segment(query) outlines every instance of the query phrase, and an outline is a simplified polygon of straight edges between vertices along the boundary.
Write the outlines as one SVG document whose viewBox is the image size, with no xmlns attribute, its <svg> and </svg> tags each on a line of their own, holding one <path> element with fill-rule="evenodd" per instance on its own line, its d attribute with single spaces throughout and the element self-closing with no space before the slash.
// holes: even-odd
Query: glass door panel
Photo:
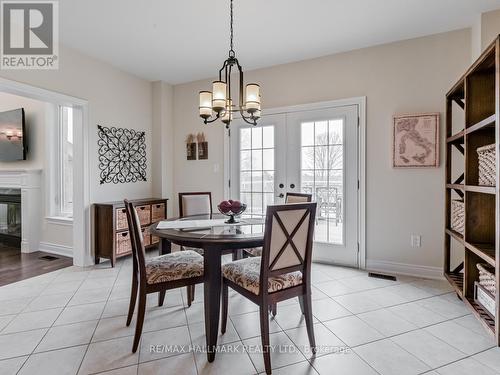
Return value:
<svg viewBox="0 0 500 375">
<path fill-rule="evenodd" d="M 356 266 L 358 262 L 357 257 L 357 185 L 358 173 L 357 150 L 357 105 L 291 113 L 287 114 L 287 188 L 295 187 L 292 191 L 311 193 L 318 206 L 316 215 L 315 244 L 313 256 L 316 260 L 331 261 L 343 264 Z"/>
<path fill-rule="evenodd" d="M 301 122 L 301 154 L 300 187 L 302 192 L 312 193 L 314 200 L 318 203 L 317 224 L 315 231 L 315 240 L 328 243 L 343 244 L 343 224 L 342 199 L 344 191 L 343 182 L 344 159 L 343 150 L 343 133 L 344 119 L 340 118 L 327 121 Z"/>
<path fill-rule="evenodd" d="M 247 204 L 246 215 L 264 215 L 267 205 L 274 204 L 276 198 L 279 194 L 276 179 L 281 177 L 285 170 L 283 166 L 284 156 L 283 145 L 276 145 L 275 140 L 284 130 L 284 116 L 266 116 L 259 121 L 259 126 L 252 126 L 236 119 L 231 125 L 231 156 L 231 177 L 231 197 Z"/>
</svg>

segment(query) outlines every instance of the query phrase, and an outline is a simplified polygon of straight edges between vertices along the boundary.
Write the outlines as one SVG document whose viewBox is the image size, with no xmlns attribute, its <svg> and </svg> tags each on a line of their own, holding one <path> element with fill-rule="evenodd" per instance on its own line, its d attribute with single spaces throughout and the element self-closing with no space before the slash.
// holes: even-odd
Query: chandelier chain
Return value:
<svg viewBox="0 0 500 375">
<path fill-rule="evenodd" d="M 233 47 L 233 0 L 230 0 L 230 47 L 229 56 L 231 57 L 235 57 L 235 53 Z"/>
</svg>

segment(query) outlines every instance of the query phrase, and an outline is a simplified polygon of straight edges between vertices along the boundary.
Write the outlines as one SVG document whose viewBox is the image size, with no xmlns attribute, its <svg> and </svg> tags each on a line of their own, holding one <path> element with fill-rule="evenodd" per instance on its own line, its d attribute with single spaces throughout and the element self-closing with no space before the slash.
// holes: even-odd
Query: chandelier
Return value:
<svg viewBox="0 0 500 375">
<path fill-rule="evenodd" d="M 213 82 L 213 91 L 200 91 L 199 96 L 199 114 L 206 125 L 219 119 L 225 124 L 228 129 L 233 118 L 233 114 L 238 113 L 245 122 L 252 125 L 256 125 L 261 113 L 261 103 L 260 86 L 255 83 L 251 83 L 247 84 L 244 91 L 244 85 L 243 70 L 236 57 L 233 47 L 233 0 L 230 0 L 230 47 L 228 59 L 224 61 L 222 68 L 219 71 L 219 79 Z M 239 103 L 236 105 L 232 98 L 231 77 L 232 69 L 239 71 Z"/>
</svg>

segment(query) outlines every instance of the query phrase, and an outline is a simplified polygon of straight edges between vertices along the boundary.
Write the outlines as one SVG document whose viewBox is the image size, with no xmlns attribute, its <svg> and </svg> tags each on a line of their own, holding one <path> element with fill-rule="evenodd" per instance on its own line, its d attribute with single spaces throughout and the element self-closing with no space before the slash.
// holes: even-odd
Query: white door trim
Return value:
<svg viewBox="0 0 500 375">
<path fill-rule="evenodd" d="M 267 109 L 262 111 L 263 116 L 268 115 L 289 113 L 329 108 L 347 106 L 357 105 L 358 109 L 358 123 L 359 127 L 358 136 L 358 178 L 359 182 L 358 197 L 358 242 L 359 246 L 358 257 L 358 262 L 359 268 L 366 269 L 366 96 L 358 97 L 313 103 Z M 229 197 L 230 193 L 229 185 L 230 173 L 230 152 L 229 133 L 225 130 L 224 135 L 224 197 Z"/>
<path fill-rule="evenodd" d="M 91 242 L 90 221 L 90 190 L 89 155 L 89 109 L 88 101 L 83 99 L 11 80 L 0 78 L 0 91 L 12 94 L 26 97 L 59 105 L 76 106 L 81 108 L 83 122 L 79 128 L 74 130 L 75 148 L 74 182 L 73 233 L 73 264 L 79 266 L 87 266 L 93 264 L 90 246 Z"/>
</svg>

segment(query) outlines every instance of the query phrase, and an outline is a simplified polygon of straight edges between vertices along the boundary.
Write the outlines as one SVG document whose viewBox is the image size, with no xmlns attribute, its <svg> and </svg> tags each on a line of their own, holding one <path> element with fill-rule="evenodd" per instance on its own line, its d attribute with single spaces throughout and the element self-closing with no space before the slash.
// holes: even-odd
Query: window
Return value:
<svg viewBox="0 0 500 375">
<path fill-rule="evenodd" d="M 261 215 L 265 213 L 265 208 L 269 205 L 274 203 L 274 177 L 275 173 L 274 152 L 274 126 L 261 126 L 263 127 L 240 128 L 240 197 L 241 201 L 247 203 L 247 214 L 254 214 Z"/>
<path fill-rule="evenodd" d="M 73 213 L 73 107 L 61 106 L 59 107 L 57 144 L 57 170 L 56 211 L 56 216 L 68 217 L 72 217 Z"/>
</svg>

